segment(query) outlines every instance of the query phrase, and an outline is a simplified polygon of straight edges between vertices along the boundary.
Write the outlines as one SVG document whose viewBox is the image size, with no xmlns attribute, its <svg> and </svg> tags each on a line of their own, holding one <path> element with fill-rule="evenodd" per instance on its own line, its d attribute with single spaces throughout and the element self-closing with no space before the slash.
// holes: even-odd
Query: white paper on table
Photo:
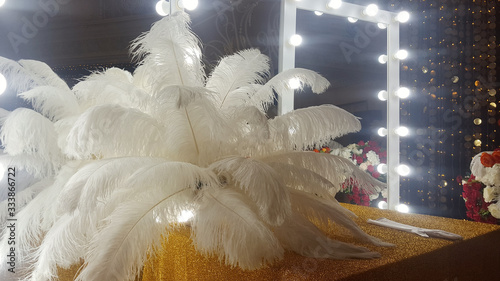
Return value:
<svg viewBox="0 0 500 281">
<path fill-rule="evenodd" d="M 380 218 L 376 220 L 367 219 L 369 220 L 366 222 L 373 224 L 403 231 L 417 234 L 417 235 L 428 238 L 430 237 L 435 238 L 439 238 L 451 240 L 462 240 L 463 238 L 462 236 L 452 233 L 448 232 L 438 229 L 429 229 L 421 228 L 396 222 L 385 218 Z"/>
</svg>

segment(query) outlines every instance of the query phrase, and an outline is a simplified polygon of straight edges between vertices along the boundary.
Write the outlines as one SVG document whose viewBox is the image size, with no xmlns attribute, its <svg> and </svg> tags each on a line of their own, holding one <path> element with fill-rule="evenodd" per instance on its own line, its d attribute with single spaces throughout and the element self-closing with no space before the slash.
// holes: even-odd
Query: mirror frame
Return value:
<svg viewBox="0 0 500 281">
<path fill-rule="evenodd" d="M 296 19 L 297 9 L 312 11 L 317 11 L 332 15 L 343 17 L 351 17 L 368 22 L 379 23 L 384 23 L 387 27 L 387 91 L 388 95 L 387 100 L 387 166 L 388 209 L 394 210 L 399 203 L 400 191 L 400 177 L 396 170 L 399 164 L 400 144 L 399 135 L 395 134 L 395 129 L 399 127 L 400 119 L 400 104 L 399 97 L 394 93 L 400 88 L 400 72 L 399 74 L 400 61 L 393 56 L 399 49 L 399 22 L 395 20 L 397 14 L 395 13 L 379 9 L 378 13 L 374 16 L 368 16 L 364 14 L 365 7 L 358 5 L 342 2 L 338 9 L 333 9 L 328 6 L 329 0 L 281 0 L 279 43 L 279 72 L 295 67 L 295 47 L 288 43 L 288 38 L 295 34 L 296 30 Z M 289 92 L 278 97 L 278 116 L 294 110 L 294 91 L 289 89 Z"/>
</svg>

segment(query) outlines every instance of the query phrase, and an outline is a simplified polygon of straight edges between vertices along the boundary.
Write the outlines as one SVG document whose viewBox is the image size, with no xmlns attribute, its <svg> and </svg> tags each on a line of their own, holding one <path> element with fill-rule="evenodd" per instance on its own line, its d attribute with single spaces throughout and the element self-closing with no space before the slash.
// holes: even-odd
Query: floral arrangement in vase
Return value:
<svg viewBox="0 0 500 281">
<path fill-rule="evenodd" d="M 499 223 L 500 215 L 500 149 L 496 149 L 495 151 L 483 152 L 475 156 L 471 162 L 471 169 L 472 175 L 467 179 L 462 181 L 463 189 L 462 195 L 465 201 L 467 211 L 466 216 L 475 221 L 495 224 Z"/>
</svg>

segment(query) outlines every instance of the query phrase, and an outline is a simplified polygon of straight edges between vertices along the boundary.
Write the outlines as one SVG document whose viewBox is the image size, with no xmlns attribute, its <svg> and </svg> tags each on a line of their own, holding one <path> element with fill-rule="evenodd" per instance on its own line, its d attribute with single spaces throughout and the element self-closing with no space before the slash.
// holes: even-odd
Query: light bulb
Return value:
<svg viewBox="0 0 500 281">
<path fill-rule="evenodd" d="M 386 29 L 387 27 L 387 25 L 383 23 L 379 23 L 376 25 L 380 28 L 378 29 Z"/>
<path fill-rule="evenodd" d="M 161 0 L 157 2 L 155 8 L 157 13 L 161 16 L 166 16 L 168 15 L 170 11 L 170 7 L 169 2 L 168 2 L 164 0 Z"/>
<path fill-rule="evenodd" d="M 289 40 L 290 45 L 295 46 L 299 46 L 302 42 L 302 37 L 300 35 L 296 34 L 295 34 L 291 36 Z"/>
<path fill-rule="evenodd" d="M 384 101 L 386 101 L 388 97 L 388 95 L 387 91 L 383 90 L 381 91 L 379 91 L 378 95 L 377 95 L 379 99 L 379 100 Z"/>
<path fill-rule="evenodd" d="M 396 211 L 403 213 L 409 213 L 409 207 L 407 205 L 403 204 L 399 204 L 395 207 Z"/>
<path fill-rule="evenodd" d="M 358 21 L 358 19 L 357 18 L 349 17 L 348 16 L 347 20 L 352 23 L 354 23 Z"/>
<path fill-rule="evenodd" d="M 314 11 L 315 15 L 319 16 L 323 15 L 323 12 L 318 11 Z"/>
<path fill-rule="evenodd" d="M 368 16 L 375 16 L 378 12 L 378 6 L 374 4 L 370 4 L 364 9 L 363 13 Z"/>
<path fill-rule="evenodd" d="M 381 174 L 386 174 L 388 170 L 387 165 L 387 164 L 382 163 L 378 165 L 377 166 L 377 171 Z"/>
<path fill-rule="evenodd" d="M 396 168 L 397 173 L 401 176 L 408 176 L 410 173 L 410 169 L 407 165 L 401 164 Z"/>
<path fill-rule="evenodd" d="M 378 58 L 378 60 L 380 64 L 384 64 L 387 63 L 388 58 L 387 55 L 380 55 Z"/>
<path fill-rule="evenodd" d="M 394 56 L 396 59 L 403 60 L 407 58 L 408 56 L 408 52 L 405 50 L 400 50 L 396 52 Z"/>
<path fill-rule="evenodd" d="M 5 77 L 0 73 L 0 95 L 2 95 L 5 91 L 7 87 L 7 82 Z"/>
<path fill-rule="evenodd" d="M 398 13 L 396 17 L 395 16 L 395 20 L 399 22 L 404 23 L 408 21 L 410 17 L 410 15 L 407 11 L 403 11 L 399 13 Z"/>
<path fill-rule="evenodd" d="M 379 201 L 379 203 L 377 205 L 379 209 L 388 209 L 388 205 L 387 202 L 383 201 Z"/>
<path fill-rule="evenodd" d="M 400 98 L 404 99 L 409 97 L 410 93 L 409 89 L 405 87 L 402 87 L 400 88 L 396 91 L 396 95 Z"/>
<path fill-rule="evenodd" d="M 342 3 L 342 1 L 340 0 L 332 0 L 328 2 L 327 7 L 333 9 L 339 9 L 341 7 Z"/>
<path fill-rule="evenodd" d="M 377 132 L 379 136 L 383 136 L 381 137 L 387 136 L 387 129 L 382 127 L 380 128 L 379 128 Z"/>
<path fill-rule="evenodd" d="M 395 128 L 395 133 L 400 136 L 404 136 L 403 137 L 408 135 L 409 133 L 409 131 L 407 127 L 401 126 L 396 129 Z"/>
<path fill-rule="evenodd" d="M 0 7 L 2 7 L 5 3 L 6 0 L 0 0 Z"/>
<path fill-rule="evenodd" d="M 291 78 L 288 82 L 288 84 L 289 88 L 295 90 L 295 89 L 299 89 L 301 85 L 301 83 L 300 79 L 296 78 Z"/>
<path fill-rule="evenodd" d="M 192 11 L 193 10 L 198 6 L 198 0 L 179 0 L 178 3 L 179 7 L 182 8 Z"/>
<path fill-rule="evenodd" d="M 188 210 L 183 210 L 179 216 L 178 215 L 177 220 L 180 224 L 181 223 L 189 221 L 193 216 L 194 218 L 194 213 L 192 211 Z"/>
</svg>

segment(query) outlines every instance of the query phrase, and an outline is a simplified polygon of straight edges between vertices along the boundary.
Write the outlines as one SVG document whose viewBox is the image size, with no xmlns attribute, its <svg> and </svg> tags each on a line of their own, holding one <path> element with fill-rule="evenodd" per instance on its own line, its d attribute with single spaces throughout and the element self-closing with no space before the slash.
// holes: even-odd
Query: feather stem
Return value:
<svg viewBox="0 0 500 281">
<path fill-rule="evenodd" d="M 198 145 L 191 121 L 188 113 L 186 107 L 184 107 L 185 112 L 190 128 L 193 138 L 196 150 L 198 157 L 200 154 L 200 153 Z"/>
<path fill-rule="evenodd" d="M 208 196 L 209 194 L 214 200 L 215 201 L 225 208 L 229 210 L 231 212 L 235 214 L 243 220 L 246 224 L 251 225 L 248 221 L 236 212 L 235 212 L 230 208 L 221 202 L 214 196 L 212 194 L 208 193 Z"/>
<path fill-rule="evenodd" d="M 147 210 L 143 215 L 139 217 L 132 227 L 128 230 L 127 234 L 125 235 L 117 249 L 120 249 L 128 236 L 138 223 L 144 216 L 148 214 L 155 208 L 163 202 L 178 194 L 183 192 L 189 189 L 190 188 L 186 187 L 173 193 L 157 202 L 157 203 Z M 114 255 L 113 256 L 113 261 L 118 252 L 120 251 L 116 251 Z"/>
<path fill-rule="evenodd" d="M 181 85 L 183 85 L 184 87 L 184 83 L 181 71 L 180 70 L 179 60 L 177 60 L 177 53 L 175 49 L 175 45 L 172 49 L 173 49 L 174 57 L 176 58 L 177 66 L 177 72 L 178 72 L 181 83 Z"/>
</svg>

